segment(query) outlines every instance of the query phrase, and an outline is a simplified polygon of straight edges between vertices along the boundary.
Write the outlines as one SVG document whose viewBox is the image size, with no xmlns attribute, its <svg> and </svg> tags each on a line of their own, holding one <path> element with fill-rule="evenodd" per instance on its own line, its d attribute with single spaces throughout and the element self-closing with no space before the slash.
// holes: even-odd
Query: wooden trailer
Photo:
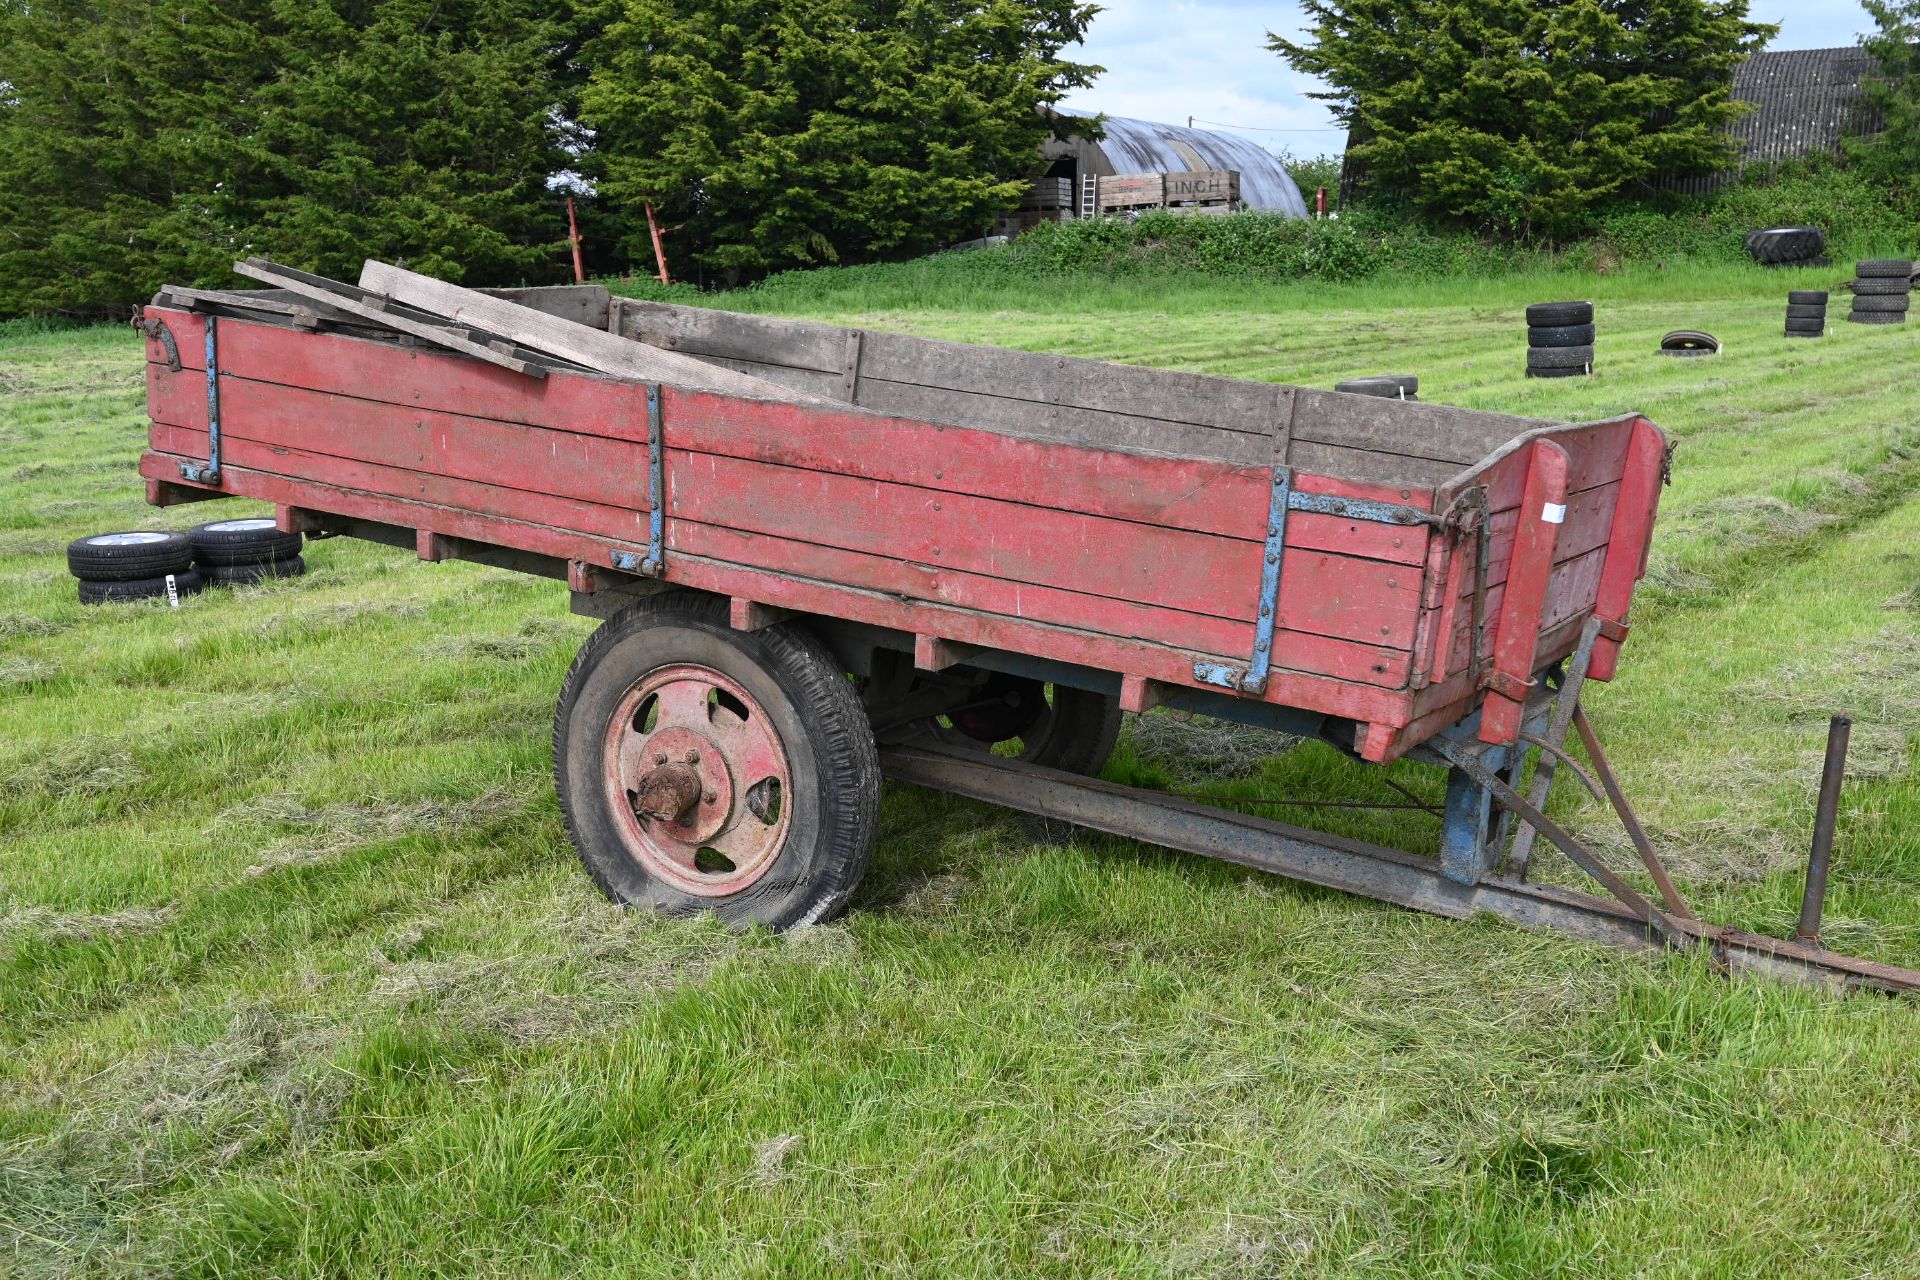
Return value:
<svg viewBox="0 0 1920 1280">
<path fill-rule="evenodd" d="M 1698 924 L 1641 843 L 1665 901 L 1658 907 L 1539 811 L 1570 730 L 1590 738 L 1579 690 L 1615 672 L 1669 457 L 1665 436 L 1637 414 L 1578 425 L 611 298 L 598 287 L 473 294 L 370 263 L 359 288 L 254 265 L 278 291 L 164 291 L 145 312 L 151 441 L 140 468 L 158 505 L 240 494 L 274 503 L 283 529 L 357 536 L 565 579 L 576 610 L 607 618 L 573 665 L 556 714 L 556 777 L 571 833 L 589 872 L 617 900 L 786 928 L 824 918 L 846 903 L 871 851 L 881 772 L 1457 917 L 1481 910 L 1622 944 L 1711 942 L 1730 964 L 1895 988 L 1919 975 Z M 1440 859 L 1421 858 L 1096 781 L 1122 715 L 1162 705 L 1315 735 L 1371 763 L 1414 753 L 1451 769 Z M 1611 901 L 1528 884 L 1524 867 L 1536 835 L 1559 847 L 1613 891 Z M 1530 751 L 1544 761 L 1526 796 L 1514 789 Z"/>
</svg>

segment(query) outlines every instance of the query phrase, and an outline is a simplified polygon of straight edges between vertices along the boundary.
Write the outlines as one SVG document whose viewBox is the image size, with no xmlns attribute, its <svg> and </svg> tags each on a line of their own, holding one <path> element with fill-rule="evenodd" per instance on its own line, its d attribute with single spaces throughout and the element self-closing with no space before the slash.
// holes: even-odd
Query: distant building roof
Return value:
<svg viewBox="0 0 1920 1280">
<path fill-rule="evenodd" d="M 1299 189 L 1278 159 L 1254 142 L 1238 136 L 1206 130 L 1110 116 L 1101 121 L 1105 136 L 1096 142 L 1077 138 L 1048 145 L 1042 155 L 1070 152 L 1078 154 L 1088 166 L 1083 172 L 1121 174 L 1230 169 L 1240 173 L 1240 200 L 1248 208 L 1278 212 L 1303 219 L 1308 213 Z"/>
</svg>

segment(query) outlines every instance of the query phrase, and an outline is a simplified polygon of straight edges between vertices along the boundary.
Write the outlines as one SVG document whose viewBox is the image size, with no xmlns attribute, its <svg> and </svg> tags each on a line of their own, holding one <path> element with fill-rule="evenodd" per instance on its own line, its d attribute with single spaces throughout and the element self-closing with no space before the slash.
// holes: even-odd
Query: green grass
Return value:
<svg viewBox="0 0 1920 1280">
<path fill-rule="evenodd" d="M 947 798 L 889 787 L 875 868 L 845 921 L 782 939 L 625 914 L 600 901 L 572 861 L 546 774 L 550 700 L 586 625 L 551 583 L 339 541 L 314 545 L 307 578 L 155 608 L 82 609 L 60 558 L 67 539 L 112 527 L 177 527 L 242 505 L 150 511 L 132 469 L 142 438 L 140 350 L 123 328 L 0 336 L 0 1271 L 7 1274 L 804 1276 L 1895 1277 L 1920 1273 L 1920 1006 L 1723 980 L 1695 959 L 1618 953 L 1487 923 L 1453 924 Z M 1920 421 L 1911 386 L 1920 332 L 1840 325 L 1820 343 L 1778 338 L 1784 276 L 1728 269 L 1691 275 L 1284 289 L 1050 285 L 961 299 L 823 278 L 795 311 L 871 327 L 1316 385 L 1362 372 L 1417 371 L 1425 399 L 1571 419 L 1642 409 L 1679 438 L 1676 470 L 1620 679 L 1591 698 L 1615 760 L 1694 899 L 1716 919 L 1776 933 L 1791 927 L 1827 711 L 1847 705 L 1859 718 L 1829 916 L 1838 946 L 1920 966 Z M 1111 776 L 1221 795 L 1383 795 L 1378 775 L 1308 746 L 1154 716 L 1129 729 Z M 1522 381 L 1518 306 L 1557 295 L 1601 298 L 1600 373 L 1592 380 Z M 1433 846 L 1429 820 L 1399 812 L 1339 824 L 1417 850 Z M 1662 331 L 1696 325 L 1727 340 L 1718 361 L 1651 356 Z M 1597 809 L 1566 793 L 1556 811 L 1629 859 Z M 1437 773 L 1401 764 L 1392 776 L 1433 796 Z M 731 301 L 772 309 L 783 296 L 768 288 Z"/>
</svg>

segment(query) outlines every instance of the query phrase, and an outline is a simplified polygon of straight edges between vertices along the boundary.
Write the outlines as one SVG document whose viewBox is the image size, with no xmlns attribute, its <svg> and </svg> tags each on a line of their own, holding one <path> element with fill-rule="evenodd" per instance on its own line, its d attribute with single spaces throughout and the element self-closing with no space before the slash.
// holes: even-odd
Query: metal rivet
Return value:
<svg viewBox="0 0 1920 1280">
<path fill-rule="evenodd" d="M 1278 563 L 1279 557 L 1277 553 L 1269 552 L 1266 557 L 1266 563 L 1270 564 L 1274 564 Z"/>
<path fill-rule="evenodd" d="M 1263 604 L 1260 610 L 1260 616 L 1264 618 L 1270 616 L 1272 611 L 1271 606 Z"/>
<path fill-rule="evenodd" d="M 937 502 L 932 503 L 932 509 L 939 512 L 942 508 L 941 503 Z"/>
</svg>

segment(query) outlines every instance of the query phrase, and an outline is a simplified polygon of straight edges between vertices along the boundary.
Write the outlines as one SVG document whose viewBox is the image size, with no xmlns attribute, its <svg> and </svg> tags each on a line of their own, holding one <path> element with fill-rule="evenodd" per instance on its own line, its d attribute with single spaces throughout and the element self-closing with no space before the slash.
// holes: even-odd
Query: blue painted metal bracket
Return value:
<svg viewBox="0 0 1920 1280">
<path fill-rule="evenodd" d="M 182 478 L 194 483 L 216 484 L 220 481 L 222 428 L 221 424 L 216 330 L 217 318 L 208 313 L 204 318 L 205 348 L 205 368 L 207 387 L 209 458 L 205 465 L 184 462 L 178 465 Z"/>
<path fill-rule="evenodd" d="M 648 417 L 649 547 L 644 559 L 630 552 L 618 551 L 611 554 L 613 568 L 657 578 L 664 574 L 664 433 L 661 389 L 659 384 L 652 384 L 647 391 Z"/>
<path fill-rule="evenodd" d="M 1296 491 L 1292 486 L 1290 467 L 1274 466 L 1258 605 L 1255 623 L 1255 640 L 1250 661 L 1245 670 L 1225 664 L 1196 660 L 1193 670 L 1196 681 L 1235 692 L 1257 695 L 1264 692 L 1270 672 L 1288 512 L 1299 511 L 1378 523 L 1405 525 L 1441 523 L 1439 516 L 1413 507 L 1368 500 Z"/>
</svg>

